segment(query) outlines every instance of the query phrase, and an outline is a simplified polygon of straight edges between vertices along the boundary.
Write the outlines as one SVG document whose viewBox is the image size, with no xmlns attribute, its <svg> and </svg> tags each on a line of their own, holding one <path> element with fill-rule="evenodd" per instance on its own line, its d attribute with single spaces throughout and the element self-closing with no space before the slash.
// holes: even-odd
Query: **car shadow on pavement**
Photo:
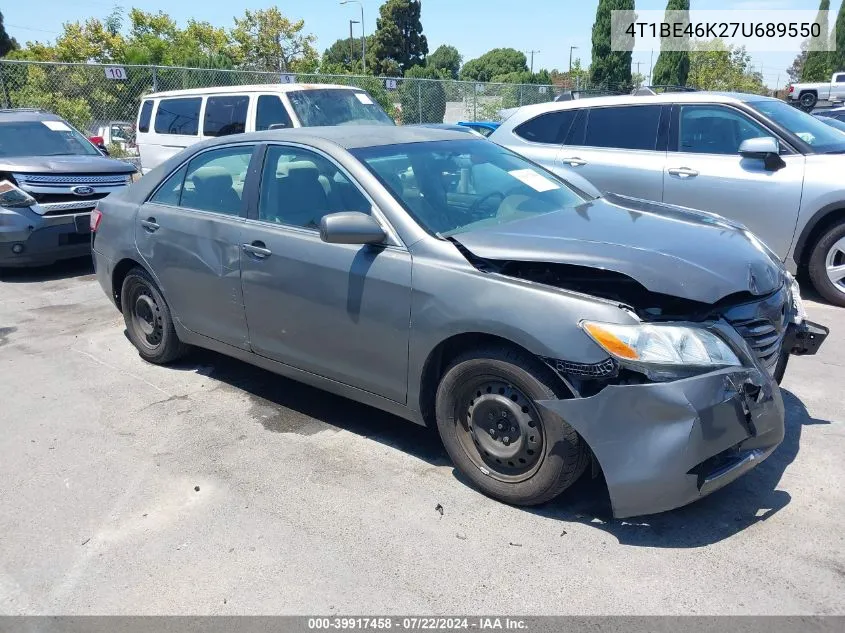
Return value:
<svg viewBox="0 0 845 633">
<path fill-rule="evenodd" d="M 208 350 L 195 349 L 184 361 L 173 364 L 171 368 L 198 372 L 228 385 L 248 395 L 252 401 L 252 416 L 262 424 L 267 431 L 308 435 L 327 429 L 344 430 L 378 442 L 409 454 L 435 466 L 448 466 L 450 462 L 436 432 L 380 410 L 277 375 L 271 372 Z"/>
<path fill-rule="evenodd" d="M 603 478 L 584 477 L 560 497 L 546 505 L 527 510 L 546 517 L 581 523 L 602 530 L 615 537 L 620 544 L 647 547 L 686 548 L 703 547 L 726 539 L 757 523 L 767 520 L 791 502 L 791 496 L 787 491 L 776 489 L 786 469 L 798 455 L 803 426 L 831 424 L 827 421 L 812 418 L 801 401 L 789 391 L 782 390 L 786 412 L 785 440 L 773 454 L 758 467 L 727 486 L 700 500 L 679 509 L 659 514 L 625 519 L 612 518 L 609 498 Z"/>
<path fill-rule="evenodd" d="M 0 283 L 32 283 L 61 280 L 76 277 L 81 277 L 94 274 L 93 259 L 89 256 L 60 261 L 46 266 L 19 268 L 8 268 L 0 271 Z"/>
</svg>

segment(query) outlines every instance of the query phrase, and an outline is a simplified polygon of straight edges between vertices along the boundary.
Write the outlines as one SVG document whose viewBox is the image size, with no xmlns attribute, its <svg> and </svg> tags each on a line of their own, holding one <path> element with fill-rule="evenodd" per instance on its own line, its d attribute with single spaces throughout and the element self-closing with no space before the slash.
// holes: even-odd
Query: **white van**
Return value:
<svg viewBox="0 0 845 633">
<path fill-rule="evenodd" d="M 395 124 L 385 111 L 362 89 L 350 86 L 314 84 L 271 84 L 206 88 L 161 92 L 145 96 L 142 101 L 137 122 L 137 142 L 143 174 L 148 172 L 183 149 L 206 138 L 246 132 L 283 128 L 359 124 Z"/>
</svg>

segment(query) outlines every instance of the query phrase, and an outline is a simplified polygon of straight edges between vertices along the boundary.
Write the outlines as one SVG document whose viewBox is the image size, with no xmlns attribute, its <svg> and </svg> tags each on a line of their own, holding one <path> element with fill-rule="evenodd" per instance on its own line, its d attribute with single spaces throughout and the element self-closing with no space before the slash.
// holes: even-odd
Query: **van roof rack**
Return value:
<svg viewBox="0 0 845 633">
<path fill-rule="evenodd" d="M 593 97 L 608 96 L 619 96 L 625 94 L 624 92 L 610 89 L 575 89 L 571 90 L 567 90 L 562 92 L 556 97 L 555 101 L 566 101 Z"/>
<path fill-rule="evenodd" d="M 649 85 L 634 89 L 635 90 L 631 93 L 636 96 L 640 96 L 655 95 L 670 92 L 694 92 L 698 90 L 692 87 L 676 85 Z"/>
</svg>

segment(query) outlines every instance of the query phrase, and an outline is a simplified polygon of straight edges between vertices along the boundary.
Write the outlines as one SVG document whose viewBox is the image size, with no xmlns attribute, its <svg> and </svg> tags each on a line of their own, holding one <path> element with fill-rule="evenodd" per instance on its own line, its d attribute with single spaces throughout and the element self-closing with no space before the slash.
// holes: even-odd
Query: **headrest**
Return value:
<svg viewBox="0 0 845 633">
<path fill-rule="evenodd" d="M 206 166 L 198 169 L 194 172 L 191 178 L 197 188 L 203 188 L 207 187 L 216 188 L 231 188 L 233 183 L 231 175 L 225 168 L 218 166 Z"/>
</svg>

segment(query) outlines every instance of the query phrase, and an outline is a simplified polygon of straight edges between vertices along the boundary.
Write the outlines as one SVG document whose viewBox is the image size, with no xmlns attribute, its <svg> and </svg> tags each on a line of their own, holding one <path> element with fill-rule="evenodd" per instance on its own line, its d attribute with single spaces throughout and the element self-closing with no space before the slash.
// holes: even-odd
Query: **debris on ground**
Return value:
<svg viewBox="0 0 845 633">
<path fill-rule="evenodd" d="M 91 539 L 91 537 L 89 537 L 81 543 L 82 546 L 86 545 Z"/>
<path fill-rule="evenodd" d="M 467 536 L 465 534 L 459 533 L 457 535 L 456 533 L 456 537 L 461 540 L 466 540 L 467 538 Z"/>
<path fill-rule="evenodd" d="M 511 546 L 518 547 L 522 547 L 522 544 L 520 543 L 509 542 L 510 547 Z"/>
<path fill-rule="evenodd" d="M 440 516 L 442 517 L 444 514 L 444 510 L 443 506 L 439 503 L 435 506 L 435 511 L 439 512 Z"/>
</svg>

